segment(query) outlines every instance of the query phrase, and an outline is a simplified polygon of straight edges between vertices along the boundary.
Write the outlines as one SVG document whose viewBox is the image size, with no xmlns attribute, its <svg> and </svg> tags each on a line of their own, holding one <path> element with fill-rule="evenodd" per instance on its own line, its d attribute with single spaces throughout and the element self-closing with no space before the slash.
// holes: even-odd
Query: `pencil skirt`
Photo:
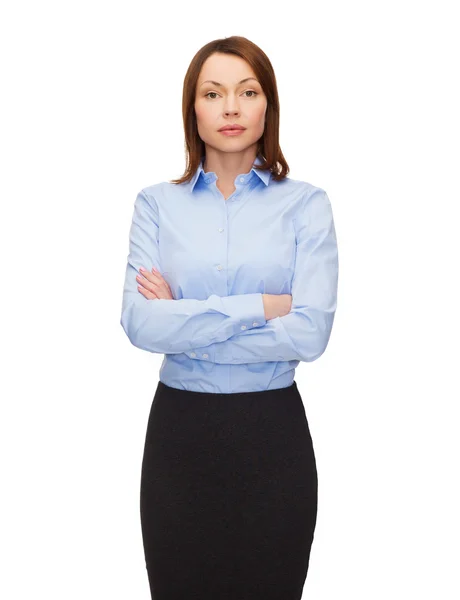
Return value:
<svg viewBox="0 0 460 600">
<path fill-rule="evenodd" d="M 312 440 L 303 402 L 295 381 L 288 387 L 262 391 L 237 393 L 209 393 L 171 388 L 159 380 L 149 414 L 141 472 L 140 511 L 145 563 L 152 600 L 300 600 L 307 574 L 317 515 L 318 478 Z"/>
</svg>

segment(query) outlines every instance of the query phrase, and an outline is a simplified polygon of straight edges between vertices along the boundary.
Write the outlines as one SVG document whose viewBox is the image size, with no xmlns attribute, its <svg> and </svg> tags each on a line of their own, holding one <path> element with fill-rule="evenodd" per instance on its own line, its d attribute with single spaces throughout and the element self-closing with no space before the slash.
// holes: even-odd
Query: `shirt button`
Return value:
<svg viewBox="0 0 460 600">
<path fill-rule="evenodd" d="M 258 322 L 253 322 L 253 325 L 254 327 L 258 325 Z"/>
<path fill-rule="evenodd" d="M 208 358 L 208 353 L 207 355 L 206 353 L 202 355 L 203 357 L 204 358 Z"/>
<path fill-rule="evenodd" d="M 191 355 L 191 357 L 196 357 L 196 353 L 194 352 L 192 352 Z"/>
<path fill-rule="evenodd" d="M 242 176 L 240 179 L 240 182 L 244 182 L 244 178 Z"/>
<path fill-rule="evenodd" d="M 222 268 L 222 265 L 218 265 L 217 268 L 218 270 L 222 270 L 223 266 Z"/>
<path fill-rule="evenodd" d="M 246 328 L 246 325 L 242 325 L 241 328 L 243 330 L 247 329 Z"/>
<path fill-rule="evenodd" d="M 219 228 L 219 232 L 223 233 L 222 232 L 225 230 L 223 228 Z"/>
</svg>

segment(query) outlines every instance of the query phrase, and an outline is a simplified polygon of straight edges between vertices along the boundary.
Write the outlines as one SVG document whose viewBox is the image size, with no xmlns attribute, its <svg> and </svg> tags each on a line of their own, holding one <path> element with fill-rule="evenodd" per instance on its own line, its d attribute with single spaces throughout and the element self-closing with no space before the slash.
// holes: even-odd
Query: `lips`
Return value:
<svg viewBox="0 0 460 600">
<path fill-rule="evenodd" d="M 245 128 L 239 125 L 235 125 L 237 124 L 233 125 L 227 125 L 222 127 L 217 131 L 235 130 L 244 130 Z"/>
</svg>

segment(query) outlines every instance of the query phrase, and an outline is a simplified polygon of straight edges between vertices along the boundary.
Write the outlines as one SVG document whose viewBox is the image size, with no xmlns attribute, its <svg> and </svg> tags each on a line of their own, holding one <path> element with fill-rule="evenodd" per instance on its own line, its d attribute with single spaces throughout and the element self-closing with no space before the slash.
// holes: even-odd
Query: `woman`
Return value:
<svg viewBox="0 0 460 600">
<path fill-rule="evenodd" d="M 298 600 L 302 596 L 316 524 L 318 483 L 314 450 L 303 403 L 293 375 L 300 361 L 310 362 L 322 355 L 328 343 L 335 315 L 338 275 L 338 253 L 331 204 L 324 190 L 306 182 L 288 179 L 289 169 L 278 144 L 279 104 L 275 77 L 270 61 L 260 48 L 245 38 L 236 36 L 207 43 L 193 58 L 184 81 L 183 112 L 188 163 L 183 178 L 154 184 L 139 192 L 134 207 L 120 323 L 134 346 L 164 356 L 148 422 L 142 466 L 140 508 L 144 551 L 152 599 L 157 600 L 225 600 Z M 240 130 L 224 130 L 237 125 Z"/>
</svg>

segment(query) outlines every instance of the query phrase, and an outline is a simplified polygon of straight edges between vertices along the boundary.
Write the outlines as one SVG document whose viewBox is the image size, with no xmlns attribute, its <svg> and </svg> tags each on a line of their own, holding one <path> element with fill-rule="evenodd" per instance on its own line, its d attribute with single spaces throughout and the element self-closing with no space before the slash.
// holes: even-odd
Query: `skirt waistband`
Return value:
<svg viewBox="0 0 460 600">
<path fill-rule="evenodd" d="M 242 398 L 247 397 L 255 397 L 262 396 L 270 398 L 280 396 L 284 396 L 287 394 L 299 394 L 298 388 L 295 379 L 292 384 L 286 387 L 256 391 L 224 393 L 201 392 L 176 388 L 167 385 L 160 380 L 157 387 L 157 392 L 166 392 L 170 397 L 177 396 L 189 396 L 191 399 L 196 398 L 200 398 L 204 399 L 209 398 L 225 398 L 238 397 Z"/>
</svg>

